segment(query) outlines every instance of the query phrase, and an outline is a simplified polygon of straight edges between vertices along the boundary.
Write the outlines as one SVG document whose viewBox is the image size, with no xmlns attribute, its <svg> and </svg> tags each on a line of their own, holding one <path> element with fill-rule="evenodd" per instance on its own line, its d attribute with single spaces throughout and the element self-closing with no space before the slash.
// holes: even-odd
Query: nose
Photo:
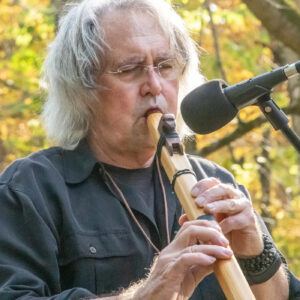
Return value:
<svg viewBox="0 0 300 300">
<path fill-rule="evenodd" d="M 152 67 L 148 67 L 143 82 L 141 86 L 141 95 L 144 96 L 148 95 L 155 96 L 159 95 L 160 94 L 162 90 L 161 79 L 159 75 L 155 70 L 152 65 Z"/>
</svg>

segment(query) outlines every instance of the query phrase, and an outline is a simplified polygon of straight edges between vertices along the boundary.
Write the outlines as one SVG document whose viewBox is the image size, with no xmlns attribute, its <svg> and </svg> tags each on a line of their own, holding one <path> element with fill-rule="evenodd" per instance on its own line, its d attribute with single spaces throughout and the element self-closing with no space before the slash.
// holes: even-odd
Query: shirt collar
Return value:
<svg viewBox="0 0 300 300">
<path fill-rule="evenodd" d="M 88 144 L 86 139 L 83 139 L 74 150 L 65 150 L 62 152 L 65 181 L 68 183 L 74 184 L 79 183 L 85 180 L 91 173 L 95 166 L 98 162 L 91 150 Z"/>
</svg>

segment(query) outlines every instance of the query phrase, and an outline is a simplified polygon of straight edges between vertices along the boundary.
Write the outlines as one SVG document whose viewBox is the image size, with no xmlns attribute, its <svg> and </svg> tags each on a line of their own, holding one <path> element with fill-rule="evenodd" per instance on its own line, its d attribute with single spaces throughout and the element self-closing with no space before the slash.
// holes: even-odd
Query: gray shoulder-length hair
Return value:
<svg viewBox="0 0 300 300">
<path fill-rule="evenodd" d="M 42 117 L 47 133 L 48 138 L 62 147 L 68 149 L 72 149 L 88 134 L 92 118 L 91 110 L 92 102 L 97 101 L 97 94 L 101 93 L 101 87 L 97 82 L 97 78 L 104 70 L 106 65 L 105 56 L 106 52 L 109 48 L 105 41 L 105 33 L 101 23 L 102 17 L 115 10 L 124 10 L 128 9 L 150 15 L 155 18 L 169 41 L 171 49 L 187 63 L 179 85 L 179 99 L 201 82 L 202 78 L 198 70 L 198 60 L 197 49 L 182 20 L 169 4 L 162 0 L 84 0 L 79 3 L 67 4 L 67 13 L 61 18 L 57 35 L 54 41 L 49 45 L 49 51 L 44 64 L 44 75 L 40 85 L 47 90 L 47 98 L 43 108 Z"/>
</svg>

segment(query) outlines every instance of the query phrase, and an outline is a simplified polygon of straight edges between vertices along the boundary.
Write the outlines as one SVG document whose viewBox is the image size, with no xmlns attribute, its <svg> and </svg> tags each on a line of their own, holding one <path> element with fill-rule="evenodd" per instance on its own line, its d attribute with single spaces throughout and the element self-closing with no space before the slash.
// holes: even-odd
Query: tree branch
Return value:
<svg viewBox="0 0 300 300">
<path fill-rule="evenodd" d="M 213 17 L 212 12 L 210 6 L 210 2 L 211 1 L 207 0 L 203 3 L 206 8 L 208 12 L 210 20 L 210 24 L 212 31 L 213 35 L 213 39 L 215 51 L 217 62 L 221 74 L 222 80 L 223 78 L 226 82 L 227 81 L 226 74 L 224 70 L 221 58 L 218 40 L 218 36 L 216 27 L 213 21 Z"/>
<path fill-rule="evenodd" d="M 300 14 L 298 10 L 290 5 L 284 0 L 243 0 L 243 1 L 253 13 L 262 23 L 265 28 L 276 38 L 281 41 L 287 46 L 292 49 L 297 53 L 300 54 L 300 40 L 299 36 L 300 26 Z"/>
<path fill-rule="evenodd" d="M 241 137 L 255 128 L 256 128 L 267 122 L 267 120 L 264 115 L 262 115 L 251 121 L 247 122 L 239 122 L 238 126 L 236 130 L 220 139 L 213 142 L 209 145 L 204 147 L 200 150 L 193 153 L 192 154 L 198 155 L 204 157 L 218 150 Z M 290 105 L 282 109 L 286 114 L 295 114 L 300 115 L 300 104 L 296 104 L 294 105 Z"/>
<path fill-rule="evenodd" d="M 10 83 L 4 80 L 0 79 L 0 84 L 1 84 L 11 89 L 16 90 L 21 90 L 21 88 L 17 86 L 12 83 Z"/>
</svg>

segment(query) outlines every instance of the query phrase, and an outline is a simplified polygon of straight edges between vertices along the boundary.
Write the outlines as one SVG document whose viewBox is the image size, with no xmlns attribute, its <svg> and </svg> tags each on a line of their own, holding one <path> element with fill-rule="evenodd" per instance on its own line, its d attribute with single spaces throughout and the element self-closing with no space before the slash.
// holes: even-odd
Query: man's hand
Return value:
<svg viewBox="0 0 300 300">
<path fill-rule="evenodd" d="M 263 244 L 261 234 L 257 224 L 251 201 L 238 189 L 231 185 L 222 183 L 216 178 L 205 178 L 197 183 L 192 190 L 192 196 L 196 198 L 196 203 L 199 207 L 204 209 L 205 213 L 212 214 L 215 216 L 223 232 L 227 237 L 229 239 L 231 248 L 237 257 L 241 257 L 254 256 L 260 254 L 263 249 Z M 186 218 L 181 218 L 180 222 L 183 223 Z"/>
<path fill-rule="evenodd" d="M 139 289 L 134 298 L 135 299 L 178 299 L 176 298 L 185 299 L 189 298 L 200 281 L 207 275 L 213 271 L 213 263 L 218 259 L 227 259 L 231 257 L 232 251 L 226 248 L 228 245 L 228 241 L 221 232 L 220 227 L 214 222 L 201 220 L 185 222 L 177 234 L 175 239 L 160 253 L 155 262 L 148 278 L 144 283 L 144 287 Z"/>
</svg>

